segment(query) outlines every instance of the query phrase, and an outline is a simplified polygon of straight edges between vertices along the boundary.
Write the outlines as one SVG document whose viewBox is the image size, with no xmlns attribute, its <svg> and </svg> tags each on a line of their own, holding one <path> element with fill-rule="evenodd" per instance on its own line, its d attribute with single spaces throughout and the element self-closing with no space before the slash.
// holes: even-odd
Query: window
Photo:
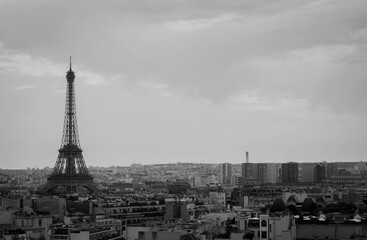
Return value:
<svg viewBox="0 0 367 240">
<path fill-rule="evenodd" d="M 261 227 L 266 227 L 267 225 L 267 221 L 266 220 L 262 220 L 261 223 Z"/>
<path fill-rule="evenodd" d="M 260 223 L 258 219 L 249 219 L 248 223 L 248 227 L 253 228 L 258 228 L 260 225 Z"/>
<path fill-rule="evenodd" d="M 40 218 L 38 221 L 38 225 L 41 226 L 42 226 L 42 220 Z"/>
<path fill-rule="evenodd" d="M 267 238 L 267 232 L 265 231 L 261 231 L 261 238 Z"/>
</svg>

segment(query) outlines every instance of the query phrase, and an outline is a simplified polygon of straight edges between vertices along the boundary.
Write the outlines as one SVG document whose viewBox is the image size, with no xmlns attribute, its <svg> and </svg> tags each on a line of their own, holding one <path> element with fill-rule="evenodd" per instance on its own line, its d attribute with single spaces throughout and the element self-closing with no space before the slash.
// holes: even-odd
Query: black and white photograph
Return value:
<svg viewBox="0 0 367 240">
<path fill-rule="evenodd" d="M 0 0 L 0 240 L 320 240 L 367 240 L 367 0 L 77 0 Z"/>
</svg>

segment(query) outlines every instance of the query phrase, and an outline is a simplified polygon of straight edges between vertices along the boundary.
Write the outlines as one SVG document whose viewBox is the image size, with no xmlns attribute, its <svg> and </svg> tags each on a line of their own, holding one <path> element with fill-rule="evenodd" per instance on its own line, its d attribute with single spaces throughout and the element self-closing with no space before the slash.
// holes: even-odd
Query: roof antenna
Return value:
<svg viewBox="0 0 367 240">
<path fill-rule="evenodd" d="M 72 67 L 71 60 L 72 57 L 70 56 L 69 55 L 70 59 L 70 71 L 72 71 Z"/>
</svg>

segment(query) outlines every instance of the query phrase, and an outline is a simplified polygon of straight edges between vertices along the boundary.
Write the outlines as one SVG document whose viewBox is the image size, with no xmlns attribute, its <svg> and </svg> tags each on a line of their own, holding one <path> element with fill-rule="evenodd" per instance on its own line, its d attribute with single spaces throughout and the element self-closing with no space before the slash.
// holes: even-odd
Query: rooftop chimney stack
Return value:
<svg viewBox="0 0 367 240">
<path fill-rule="evenodd" d="M 249 154 L 250 153 L 246 152 L 246 163 L 249 163 Z"/>
</svg>

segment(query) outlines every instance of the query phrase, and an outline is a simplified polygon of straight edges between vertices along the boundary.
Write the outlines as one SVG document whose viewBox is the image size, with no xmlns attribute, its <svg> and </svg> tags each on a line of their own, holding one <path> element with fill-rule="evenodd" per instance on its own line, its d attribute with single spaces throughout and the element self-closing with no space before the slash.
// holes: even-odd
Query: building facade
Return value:
<svg viewBox="0 0 367 240">
<path fill-rule="evenodd" d="M 287 163 L 283 163 L 281 166 L 282 172 L 281 170 L 282 178 L 282 183 L 285 184 L 293 184 L 298 183 L 298 163 L 294 162 L 291 162 Z"/>
<path fill-rule="evenodd" d="M 220 179 L 222 184 L 225 185 L 229 185 L 231 184 L 232 172 L 232 167 L 230 163 L 224 163 L 220 164 Z"/>
<path fill-rule="evenodd" d="M 316 164 L 314 168 L 314 182 L 319 183 L 325 180 L 326 178 L 326 166 L 324 164 L 320 163 L 318 164 Z"/>
<path fill-rule="evenodd" d="M 255 175 L 254 172 L 255 168 L 254 163 L 243 163 L 241 164 L 242 170 L 242 178 L 245 180 L 253 180 L 255 179 Z"/>
<path fill-rule="evenodd" d="M 310 183 L 314 182 L 314 172 L 315 164 L 313 163 L 301 163 L 300 166 L 300 176 L 299 181 L 303 183 Z"/>
</svg>

